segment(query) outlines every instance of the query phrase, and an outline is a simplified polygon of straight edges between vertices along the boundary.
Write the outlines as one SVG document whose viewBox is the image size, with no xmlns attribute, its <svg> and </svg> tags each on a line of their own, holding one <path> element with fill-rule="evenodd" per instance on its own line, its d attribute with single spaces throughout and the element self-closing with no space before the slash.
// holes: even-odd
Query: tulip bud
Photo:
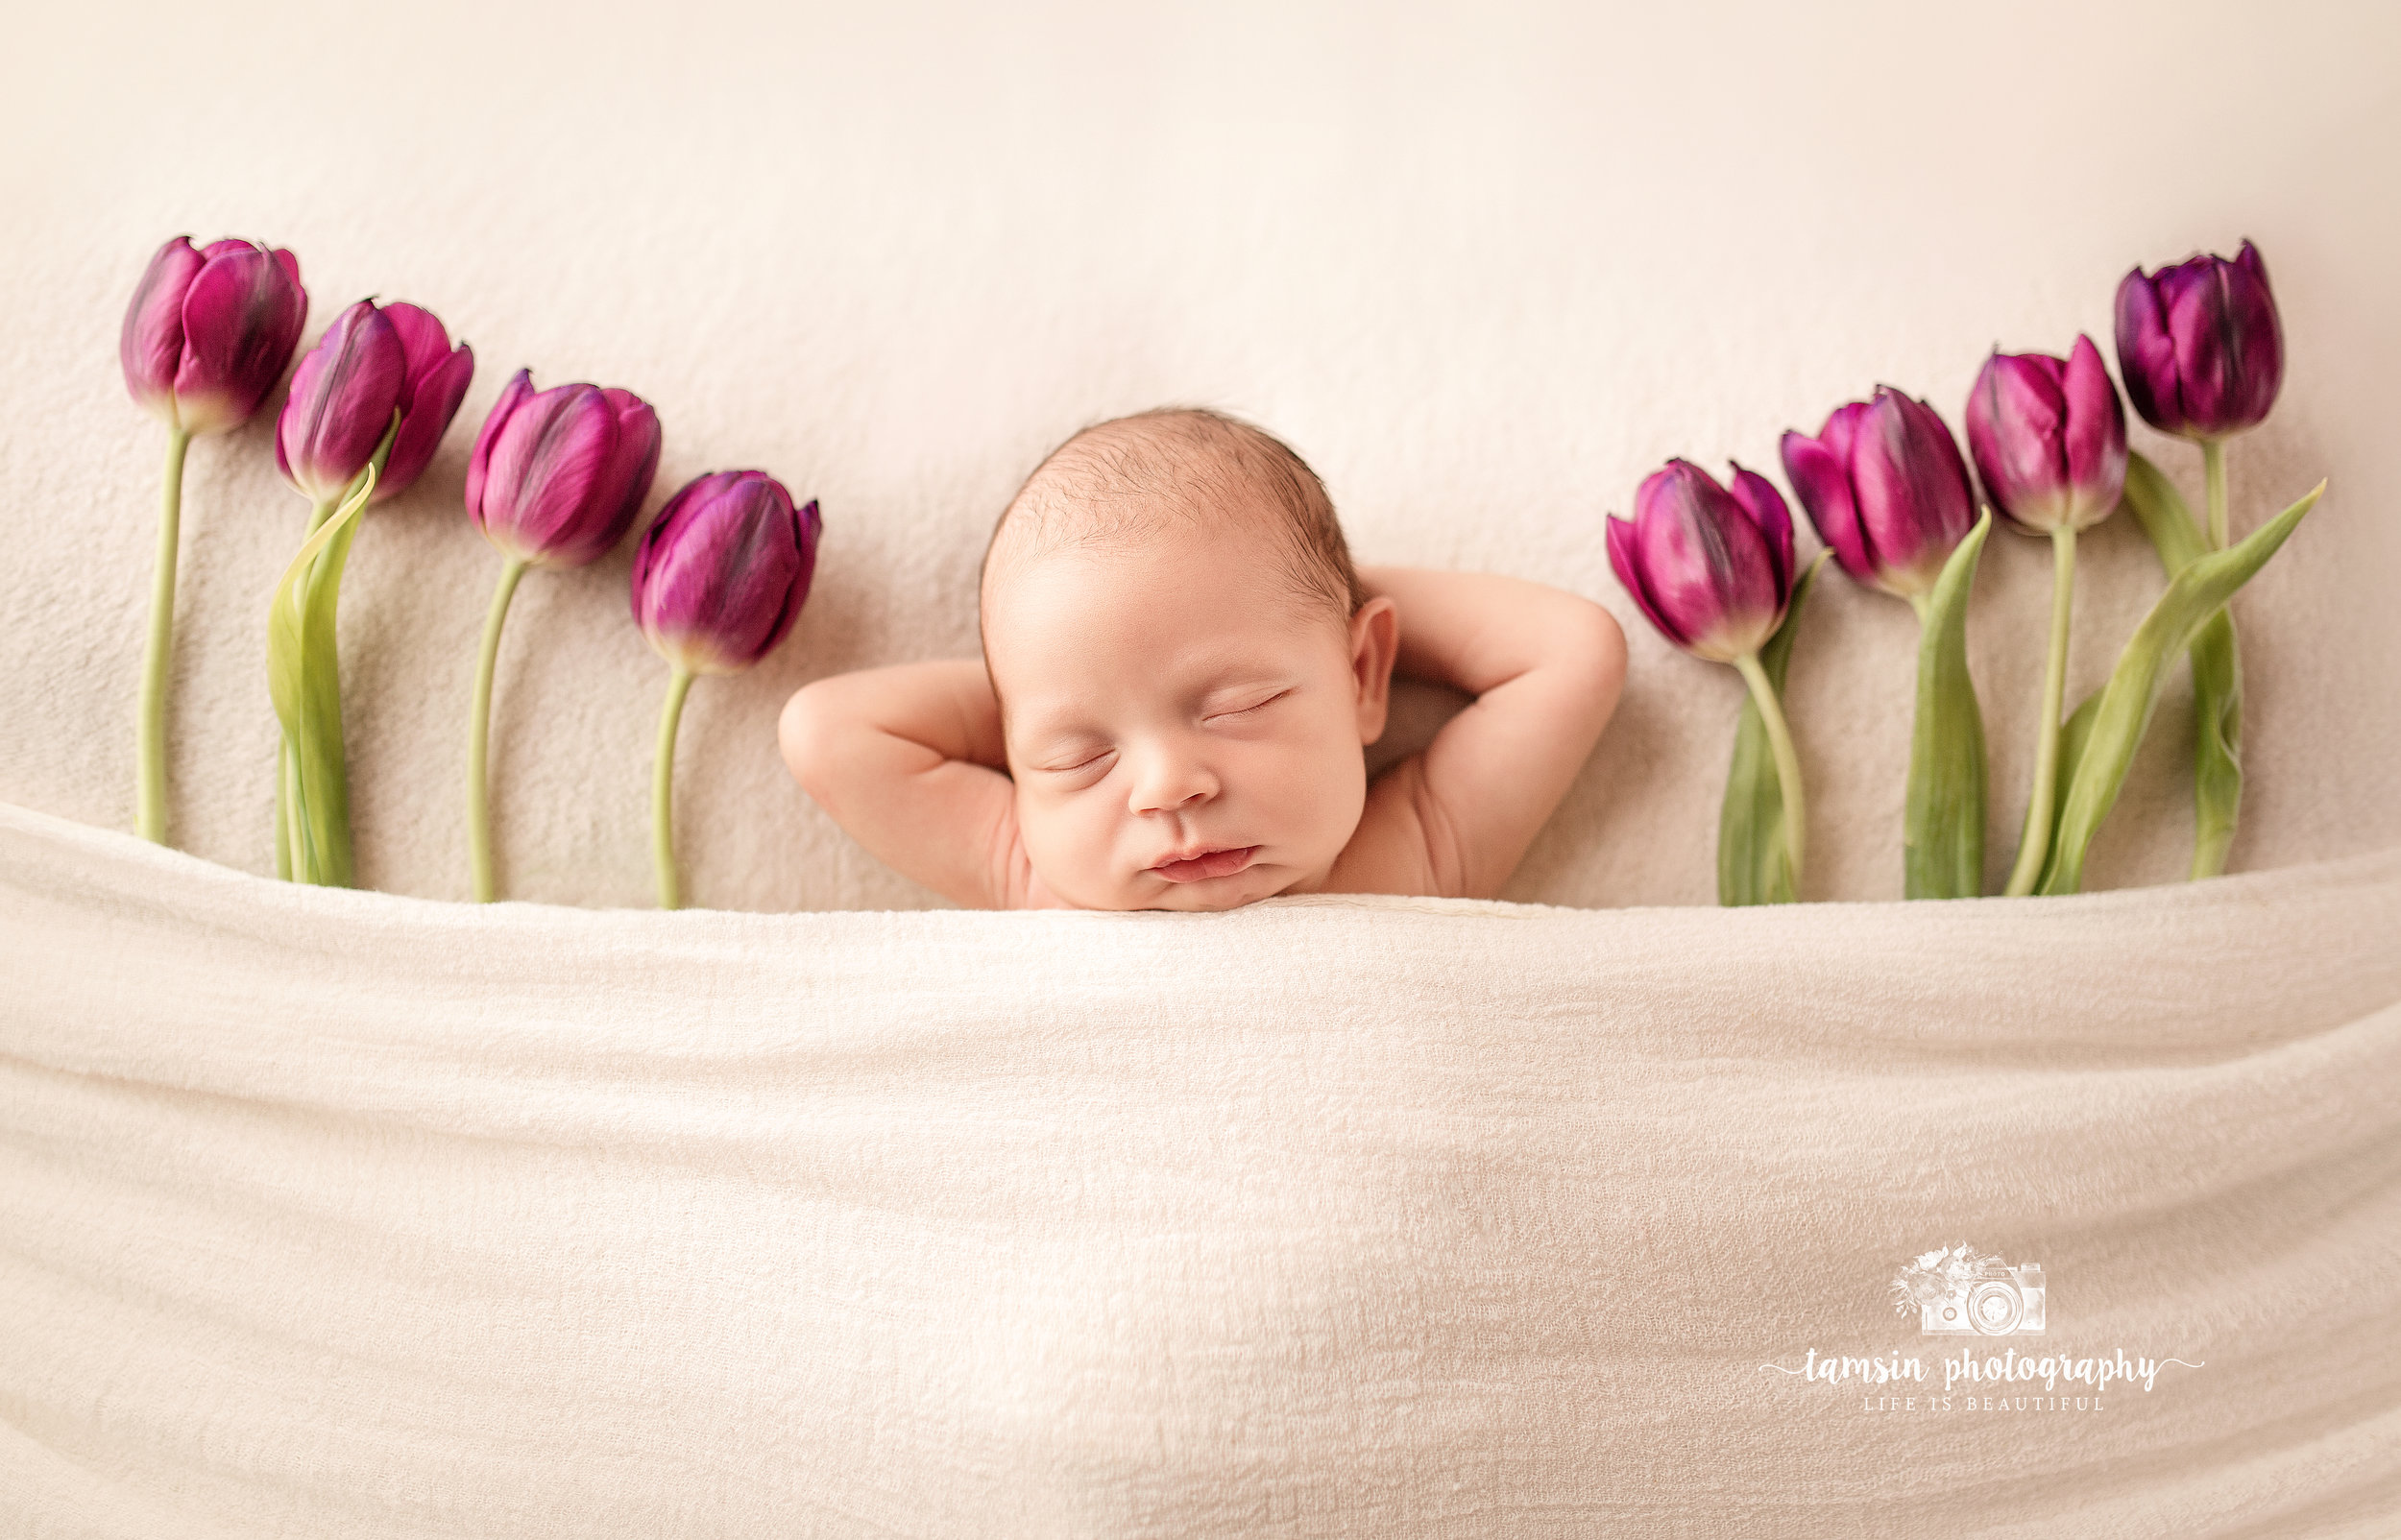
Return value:
<svg viewBox="0 0 2401 1540">
<path fill-rule="evenodd" d="M 1837 407 L 1815 439 L 1790 430 L 1782 439 L 1782 456 L 1790 481 L 1808 517 L 1844 569 L 1855 580 L 1900 597 L 1921 599 L 1930 594 L 1952 550 L 1976 523 L 1975 498 L 1964 461 L 1949 429 L 1932 407 L 1880 384 L 1870 400 Z"/>
<path fill-rule="evenodd" d="M 2116 347 L 2127 397 L 2145 421 L 2164 432 L 2199 441 L 2217 440 L 2254 426 L 2267 417 L 2281 386 L 2284 360 L 2280 320 L 2262 258 L 2247 239 L 2234 261 L 2201 254 L 2146 277 L 2138 265 L 2122 278 L 2116 299 Z"/>
<path fill-rule="evenodd" d="M 2123 488 L 2128 455 L 2123 407 L 2091 339 L 2080 334 L 2068 360 L 2043 354 L 2001 355 L 1996 349 L 1979 373 L 1966 408 L 1966 426 L 1972 454 L 1988 498 L 2006 517 L 2030 533 L 2047 533 L 2062 527 L 2084 529 L 2107 517 L 2116 508 Z"/>
<path fill-rule="evenodd" d="M 1611 517 L 1604 521 L 1610 561 L 1621 584 L 1663 637 L 1704 660 L 1728 662 L 1756 652 L 1781 625 L 1794 584 L 1793 534 L 1787 505 L 1770 482 L 1735 465 L 1731 491 L 1692 464 L 1677 458 L 1640 484 L 1632 521 Z"/>
<path fill-rule="evenodd" d="M 640 541 L 632 568 L 632 607 L 635 619 L 653 647 L 678 670 L 697 674 L 727 674 L 751 667 L 788 635 L 810 590 L 821 522 L 814 500 L 797 509 L 782 484 L 754 469 L 698 476 L 676 493 Z"/>
<path fill-rule="evenodd" d="M 277 456 L 279 469 L 292 486 L 321 505 L 337 499 L 353 477 L 369 464 L 392 425 L 396 410 L 404 413 L 410 408 L 408 358 L 398 328 L 371 301 L 360 301 L 341 313 L 297 368 L 278 426 Z"/>
<path fill-rule="evenodd" d="M 394 302 L 381 312 L 399 335 L 406 361 L 405 412 L 392 448 L 369 499 L 372 506 L 400 495 L 423 473 L 454 417 L 473 375 L 474 361 L 472 349 L 463 341 L 453 349 L 445 325 L 434 314 L 411 303 Z"/>
<path fill-rule="evenodd" d="M 229 238 L 198 251 L 180 235 L 162 244 L 138 283 L 124 319 L 119 353 L 129 391 L 136 403 L 188 435 L 222 432 L 239 425 L 255 414 L 288 364 L 305 319 L 307 302 L 294 253 Z"/>
<path fill-rule="evenodd" d="M 661 450 L 661 428 L 652 407 L 630 392 L 576 382 L 535 393 L 528 371 L 521 369 L 510 380 L 478 434 L 467 470 L 466 506 L 471 518 L 493 544 L 510 559 L 556 568 L 581 567 L 605 554 L 622 541 L 652 483 Z"/>
</svg>

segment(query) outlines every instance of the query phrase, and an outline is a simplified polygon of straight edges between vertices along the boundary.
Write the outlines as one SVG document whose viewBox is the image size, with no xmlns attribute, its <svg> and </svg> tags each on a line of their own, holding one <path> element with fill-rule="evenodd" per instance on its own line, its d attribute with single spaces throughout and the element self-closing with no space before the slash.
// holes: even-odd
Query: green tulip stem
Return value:
<svg viewBox="0 0 2401 1540">
<path fill-rule="evenodd" d="M 2056 795 L 2076 537 L 2073 525 L 2051 530 L 2054 560 L 2054 589 L 2042 715 L 2034 780 L 2016 862 L 2004 891 L 2007 896 L 2028 896 L 2041 878 L 2049 847 Z"/>
<path fill-rule="evenodd" d="M 694 676 L 691 672 L 678 666 L 673 673 L 661 719 L 654 781 L 653 812 L 654 854 L 661 909 L 681 908 L 681 896 L 672 846 L 671 812 L 672 771 L 677 733 L 684 700 Z"/>
<path fill-rule="evenodd" d="M 1802 780 L 1788 727 L 1774 686 L 1754 651 L 1733 661 L 1748 685 L 1769 738 L 1783 802 L 1783 830 L 1790 865 L 1793 900 L 1800 900 L 1807 823 Z"/>
<path fill-rule="evenodd" d="M 286 736 L 280 742 L 276 822 L 276 851 L 278 877 L 290 881 L 292 875 L 292 851 L 289 835 L 291 822 L 287 814 L 287 801 L 291 789 L 297 785 L 297 764 L 291 740 Z M 338 505 L 338 498 L 327 498 L 314 503 L 303 541 L 315 534 Z"/>
<path fill-rule="evenodd" d="M 180 426 L 171 426 L 163 477 L 160 524 L 137 734 L 137 830 L 143 838 L 166 844 L 166 773 L 165 716 L 180 536 L 181 491 L 186 448 L 191 435 Z"/>
<path fill-rule="evenodd" d="M 523 558 L 508 558 L 490 606 L 481 642 L 473 694 L 468 777 L 469 818 L 468 822 L 475 902 L 491 902 L 497 897 L 493 865 L 487 774 L 490 706 L 496 660 L 505 616 L 516 587 L 529 564 Z"/>
<path fill-rule="evenodd" d="M 2205 475 L 2208 528 L 2208 550 L 2223 550 L 2228 544 L 2228 501 L 2222 440 L 2201 440 Z"/>
<path fill-rule="evenodd" d="M 302 810 L 299 763 L 287 736 L 279 788 L 279 792 L 278 813 L 279 849 L 287 854 L 290 868 L 304 874 L 300 879 L 306 880 L 315 866 L 308 854 L 307 831 Z M 286 879 L 294 879 L 288 870 L 283 874 Z"/>
</svg>

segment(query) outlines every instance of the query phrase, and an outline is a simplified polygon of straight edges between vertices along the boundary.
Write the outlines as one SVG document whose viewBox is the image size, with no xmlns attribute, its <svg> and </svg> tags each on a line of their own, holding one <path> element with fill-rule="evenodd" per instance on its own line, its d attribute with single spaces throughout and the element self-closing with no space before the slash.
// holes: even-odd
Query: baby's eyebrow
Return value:
<svg viewBox="0 0 2401 1540">
<path fill-rule="evenodd" d="M 1018 740 L 1025 743 L 1063 738 L 1073 734 L 1090 734 L 1095 731 L 1085 719 L 1081 706 L 1073 698 L 1054 696 L 1014 704 L 1007 714 L 1007 726 Z"/>
</svg>

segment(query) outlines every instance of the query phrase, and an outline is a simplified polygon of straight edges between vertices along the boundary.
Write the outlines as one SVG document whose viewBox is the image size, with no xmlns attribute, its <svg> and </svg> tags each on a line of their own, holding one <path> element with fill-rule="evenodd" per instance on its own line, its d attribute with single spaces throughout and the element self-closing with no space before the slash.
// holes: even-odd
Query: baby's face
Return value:
<svg viewBox="0 0 2401 1540">
<path fill-rule="evenodd" d="M 1311 608 L 1292 594 L 1263 534 L 1233 528 L 1195 530 L 1177 521 L 1128 549 L 1055 550 L 996 573 L 985 613 L 986 658 L 1006 709 L 1006 746 L 1022 839 L 1034 870 L 1057 898 L 1087 908 L 1217 910 L 1321 883 L 1357 828 L 1366 796 L 1363 746 L 1383 730 L 1383 689 L 1362 690 L 1350 633 L 1324 606 Z"/>
</svg>

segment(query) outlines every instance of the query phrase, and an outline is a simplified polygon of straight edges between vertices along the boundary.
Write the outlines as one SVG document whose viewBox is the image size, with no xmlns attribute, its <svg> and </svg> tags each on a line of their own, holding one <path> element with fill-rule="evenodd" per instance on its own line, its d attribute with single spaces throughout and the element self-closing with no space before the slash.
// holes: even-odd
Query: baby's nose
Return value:
<svg viewBox="0 0 2401 1540">
<path fill-rule="evenodd" d="M 1206 801 L 1219 790 L 1217 780 L 1200 760 L 1171 752 L 1155 752 L 1147 758 L 1133 788 L 1131 806 L 1136 813 L 1175 810 Z"/>
</svg>

